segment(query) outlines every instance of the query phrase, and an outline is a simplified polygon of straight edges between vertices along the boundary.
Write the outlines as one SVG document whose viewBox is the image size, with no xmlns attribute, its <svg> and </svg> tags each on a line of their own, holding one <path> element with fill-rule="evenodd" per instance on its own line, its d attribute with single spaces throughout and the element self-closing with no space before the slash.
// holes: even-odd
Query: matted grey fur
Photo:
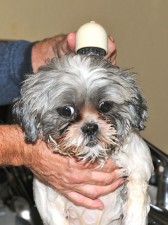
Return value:
<svg viewBox="0 0 168 225">
<path fill-rule="evenodd" d="M 67 120 L 61 117 L 58 112 L 58 108 L 68 105 L 75 107 L 75 117 L 79 117 L 78 113 L 83 105 L 89 103 L 97 109 L 102 101 L 110 101 L 113 105 L 110 110 L 105 114 L 100 113 L 100 116 L 104 117 L 112 121 L 119 139 L 132 130 L 143 130 L 147 115 L 147 104 L 141 93 L 141 92 L 134 79 L 134 75 L 129 70 L 125 70 L 113 66 L 105 60 L 101 60 L 97 57 L 90 57 L 75 55 L 69 55 L 58 59 L 56 58 L 52 59 L 48 64 L 40 68 L 38 72 L 34 75 L 30 75 L 28 79 L 25 80 L 21 90 L 21 97 L 14 106 L 14 114 L 26 133 L 26 139 L 30 141 L 35 141 L 39 136 L 39 135 L 48 140 L 49 135 L 60 135 L 64 127 L 68 126 L 71 121 L 76 121 L 74 117 Z"/>
<path fill-rule="evenodd" d="M 76 157 L 80 159 L 94 161 L 98 159 L 105 160 L 110 156 L 112 156 L 117 165 L 125 169 L 129 175 L 128 181 L 128 185 L 123 187 L 124 193 L 127 193 L 123 200 L 121 193 L 121 188 L 115 192 L 110 194 L 113 201 L 110 205 L 112 212 L 116 206 L 116 214 L 111 215 L 107 207 L 104 212 L 96 211 L 95 218 L 102 217 L 101 221 L 93 222 L 96 225 L 122 224 L 133 225 L 145 225 L 149 206 L 149 198 L 147 194 L 147 184 L 151 174 L 152 168 L 152 162 L 148 148 L 138 134 L 139 131 L 144 129 L 147 116 L 147 105 L 134 78 L 134 74 L 129 71 L 113 66 L 108 62 L 97 57 L 82 56 L 73 54 L 64 56 L 60 58 L 55 58 L 39 69 L 37 73 L 29 76 L 25 81 L 21 89 L 21 97 L 16 101 L 13 111 L 17 121 L 21 126 L 25 132 L 27 141 L 34 142 L 39 138 L 45 140 L 55 152 Z M 49 211 L 43 206 L 47 203 L 42 202 L 39 189 L 43 189 L 44 184 L 36 180 L 35 183 L 35 198 L 37 206 L 45 224 L 50 225 L 77 224 L 81 225 L 91 224 L 86 219 L 93 211 L 76 206 L 71 203 L 67 203 L 67 199 L 55 192 L 49 187 L 45 191 L 55 198 L 59 196 L 58 200 L 58 204 L 66 203 L 65 208 L 61 210 L 57 205 L 54 206 L 58 213 L 56 219 L 53 210 Z M 86 217 L 80 223 L 79 216 L 82 209 L 86 213 Z M 137 194 L 141 186 L 143 191 L 139 195 L 143 199 L 139 200 Z M 133 190 L 132 197 L 128 190 L 132 189 L 138 190 L 136 194 Z M 132 204 L 128 200 L 135 196 Z M 48 208 L 53 207 L 48 200 Z M 103 204 L 107 205 L 107 199 L 105 199 Z M 50 212 L 50 219 L 46 216 Z M 44 196 L 44 192 L 40 193 Z M 71 210 L 73 215 L 70 214 Z"/>
</svg>

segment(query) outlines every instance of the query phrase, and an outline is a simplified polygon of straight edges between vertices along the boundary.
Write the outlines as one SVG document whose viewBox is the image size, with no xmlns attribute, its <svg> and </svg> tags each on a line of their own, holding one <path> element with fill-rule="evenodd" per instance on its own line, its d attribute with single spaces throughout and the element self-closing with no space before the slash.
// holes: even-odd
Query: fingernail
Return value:
<svg viewBox="0 0 168 225">
<path fill-rule="evenodd" d="M 113 42 L 115 42 L 114 39 L 111 35 L 109 35 L 109 39 Z"/>
<path fill-rule="evenodd" d="M 67 39 L 69 46 L 71 49 L 72 50 L 74 50 L 76 41 L 76 36 L 75 32 L 72 32 L 67 35 Z"/>
<path fill-rule="evenodd" d="M 99 206 L 99 209 L 102 210 L 105 208 L 103 206 Z"/>
</svg>

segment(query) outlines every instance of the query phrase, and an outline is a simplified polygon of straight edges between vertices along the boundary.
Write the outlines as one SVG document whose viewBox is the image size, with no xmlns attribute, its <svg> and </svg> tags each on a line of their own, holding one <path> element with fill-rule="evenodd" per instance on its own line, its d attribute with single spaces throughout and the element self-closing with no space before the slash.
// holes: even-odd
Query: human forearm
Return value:
<svg viewBox="0 0 168 225">
<path fill-rule="evenodd" d="M 21 129 L 18 125 L 0 125 L 0 165 L 11 165 L 18 166 L 23 164 L 23 151 L 24 135 Z"/>
</svg>

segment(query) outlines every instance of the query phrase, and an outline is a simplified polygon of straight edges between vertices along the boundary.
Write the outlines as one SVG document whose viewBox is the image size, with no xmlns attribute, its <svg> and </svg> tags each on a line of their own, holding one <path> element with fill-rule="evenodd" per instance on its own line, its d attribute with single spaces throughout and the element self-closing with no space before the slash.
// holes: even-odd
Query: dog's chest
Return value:
<svg viewBox="0 0 168 225">
<path fill-rule="evenodd" d="M 121 187 L 114 192 L 100 198 L 104 204 L 104 210 L 91 210 L 81 207 L 75 205 L 62 195 L 61 195 L 54 191 L 49 187 L 46 186 L 37 180 L 35 180 L 34 185 L 35 197 L 35 201 L 38 202 L 38 209 L 43 218 L 44 223 L 48 225 L 55 225 L 59 224 L 66 225 L 106 225 L 113 224 L 113 221 L 117 220 L 121 217 L 123 201 L 120 192 L 123 187 Z M 54 217 L 54 223 L 49 219 Z"/>
<path fill-rule="evenodd" d="M 104 210 L 90 210 L 82 207 L 76 206 L 70 202 L 66 202 L 65 207 L 67 218 L 68 221 L 70 225 L 103 225 L 112 224 L 112 222 L 119 219 L 122 213 L 121 206 L 122 208 L 122 201 L 121 196 L 117 193 L 119 193 L 119 190 L 117 190 L 117 192 L 112 193 L 103 197 L 101 197 L 101 199 L 103 202 L 105 207 Z"/>
</svg>

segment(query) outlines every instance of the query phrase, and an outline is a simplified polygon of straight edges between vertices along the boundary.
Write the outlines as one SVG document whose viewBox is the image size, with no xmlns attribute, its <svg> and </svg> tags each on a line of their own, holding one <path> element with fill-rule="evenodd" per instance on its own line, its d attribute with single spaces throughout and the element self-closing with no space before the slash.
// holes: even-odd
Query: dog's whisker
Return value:
<svg viewBox="0 0 168 225">
<path fill-rule="evenodd" d="M 55 142 L 57 141 L 53 139 L 51 135 L 47 136 L 50 137 L 48 139 L 48 143 L 49 143 L 53 152 L 55 151 L 59 151 L 58 150 L 59 147 L 57 142 Z"/>
</svg>

